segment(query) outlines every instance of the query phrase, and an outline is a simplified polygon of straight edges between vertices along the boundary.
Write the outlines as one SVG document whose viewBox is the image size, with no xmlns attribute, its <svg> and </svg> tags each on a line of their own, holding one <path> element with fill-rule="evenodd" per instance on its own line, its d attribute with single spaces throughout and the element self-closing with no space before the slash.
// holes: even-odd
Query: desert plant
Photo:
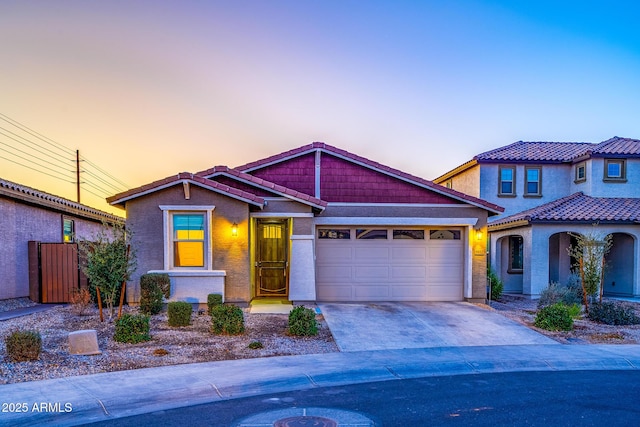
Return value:
<svg viewBox="0 0 640 427">
<path fill-rule="evenodd" d="M 169 298 L 170 294 L 170 280 L 168 274 L 152 273 L 142 275 L 140 279 L 140 288 L 141 292 L 140 299 L 140 308 L 141 312 L 152 315 L 161 312 L 163 305 L 163 298 Z"/>
<path fill-rule="evenodd" d="M 259 341 L 252 341 L 248 346 L 249 349 L 261 349 L 264 347 L 262 343 Z"/>
<path fill-rule="evenodd" d="M 5 338 L 6 353 L 11 361 L 16 362 L 29 361 L 38 360 L 42 349 L 42 341 L 40 333 L 38 331 L 28 330 L 15 330 L 10 335 Z"/>
<path fill-rule="evenodd" d="M 541 292 L 539 301 L 538 302 L 538 308 L 542 308 L 560 302 L 570 306 L 574 304 L 581 304 L 581 299 L 580 290 L 576 288 L 572 288 L 568 286 L 564 286 L 556 282 L 551 282 L 548 287 Z"/>
<path fill-rule="evenodd" d="M 577 260 L 576 265 L 582 287 L 582 295 L 586 313 L 589 314 L 589 298 L 599 292 L 599 301 L 602 302 L 603 289 L 602 283 L 605 266 L 605 257 L 609 251 L 612 245 L 612 237 L 610 234 L 603 237 L 595 230 L 585 235 L 573 233 L 568 233 L 576 239 L 576 244 L 568 246 L 568 254 Z"/>
<path fill-rule="evenodd" d="M 489 280 L 490 286 L 490 296 L 491 300 L 497 301 L 501 298 L 503 291 L 503 283 L 492 268 L 489 267 L 487 270 L 487 276 Z"/>
<path fill-rule="evenodd" d="M 290 311 L 288 319 L 288 330 L 290 335 L 301 336 L 308 336 L 317 335 L 318 331 L 318 327 L 315 315 L 315 311 L 309 308 L 302 306 L 298 306 Z"/>
<path fill-rule="evenodd" d="M 136 264 L 135 250 L 130 248 L 131 233 L 124 225 L 114 224 L 109 225 L 105 224 L 100 232 L 95 235 L 91 241 L 83 241 L 78 245 L 83 260 L 82 269 L 89 280 L 89 284 L 92 295 L 96 295 L 96 286 L 100 289 L 101 300 L 105 301 L 111 318 L 114 314 L 114 304 L 122 289 L 122 285 L 135 270 Z"/>
<path fill-rule="evenodd" d="M 69 300 L 72 312 L 77 315 L 80 316 L 84 315 L 91 306 L 92 304 L 92 299 L 91 294 L 87 288 L 83 287 L 81 288 L 77 288 L 70 291 Z"/>
<path fill-rule="evenodd" d="M 587 317 L 595 322 L 613 325 L 629 325 L 640 324 L 640 319 L 632 308 L 612 301 L 605 301 L 601 302 L 593 303 Z"/>
<path fill-rule="evenodd" d="M 151 340 L 150 331 L 149 316 L 138 314 L 125 314 L 115 322 L 115 327 L 114 340 L 118 342 L 129 343 L 137 343 Z"/>
<path fill-rule="evenodd" d="M 538 311 L 534 323 L 535 326 L 550 331 L 570 331 L 573 327 L 573 319 L 571 316 L 570 310 L 568 306 L 562 303 L 556 303 L 552 305 L 544 307 Z"/>
<path fill-rule="evenodd" d="M 221 294 L 208 294 L 207 299 L 208 312 L 210 316 L 211 315 L 213 307 L 216 306 L 222 305 L 223 303 Z"/>
<path fill-rule="evenodd" d="M 168 313 L 168 322 L 169 326 L 178 326 L 178 327 L 190 325 L 191 321 L 191 316 L 193 309 L 192 305 L 187 302 L 178 301 L 174 302 L 169 302 L 167 307 Z"/>
<path fill-rule="evenodd" d="M 245 329 L 244 322 L 244 315 L 242 309 L 235 305 L 232 304 L 228 305 L 217 305 L 212 307 L 211 314 L 212 322 L 211 331 L 215 334 L 238 335 L 243 333 Z"/>
</svg>

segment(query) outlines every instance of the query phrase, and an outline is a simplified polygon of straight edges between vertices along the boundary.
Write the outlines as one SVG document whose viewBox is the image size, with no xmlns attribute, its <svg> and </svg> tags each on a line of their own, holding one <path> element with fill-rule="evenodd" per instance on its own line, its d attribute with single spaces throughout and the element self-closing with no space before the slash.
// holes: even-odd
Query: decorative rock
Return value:
<svg viewBox="0 0 640 427">
<path fill-rule="evenodd" d="M 68 338 L 70 351 L 71 354 L 84 355 L 93 355 L 102 354 L 98 347 L 97 334 L 96 330 L 80 330 L 80 331 L 69 332 Z"/>
</svg>

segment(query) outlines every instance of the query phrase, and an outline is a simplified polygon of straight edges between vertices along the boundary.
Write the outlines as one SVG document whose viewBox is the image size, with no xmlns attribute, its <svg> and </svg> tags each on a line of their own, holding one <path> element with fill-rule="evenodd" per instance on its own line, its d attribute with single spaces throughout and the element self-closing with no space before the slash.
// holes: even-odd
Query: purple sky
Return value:
<svg viewBox="0 0 640 427">
<path fill-rule="evenodd" d="M 640 10 L 636 2 L 604 1 L 191 1 L 24 1 L 0 1 L 0 112 L 80 153 L 129 185 L 136 186 L 182 171 L 198 171 L 219 164 L 234 166 L 319 140 L 430 180 L 484 151 L 519 140 L 601 141 L 616 135 L 640 139 L 640 33 L 635 22 Z M 0 177 L 74 199 L 74 186 L 0 159 Z M 99 197 L 86 197 L 84 202 L 105 209 Z M 17 145 L 0 134 L 0 142 Z"/>
</svg>

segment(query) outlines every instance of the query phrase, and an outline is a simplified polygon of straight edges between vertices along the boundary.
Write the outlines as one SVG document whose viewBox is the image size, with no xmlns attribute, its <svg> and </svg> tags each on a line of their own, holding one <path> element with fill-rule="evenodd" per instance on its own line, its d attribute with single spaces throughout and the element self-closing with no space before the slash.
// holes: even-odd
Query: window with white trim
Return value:
<svg viewBox="0 0 640 427">
<path fill-rule="evenodd" d="M 213 206 L 159 206 L 163 210 L 164 236 L 164 269 L 177 269 L 212 270 L 211 261 L 212 257 L 211 250 L 211 226 Z"/>
</svg>

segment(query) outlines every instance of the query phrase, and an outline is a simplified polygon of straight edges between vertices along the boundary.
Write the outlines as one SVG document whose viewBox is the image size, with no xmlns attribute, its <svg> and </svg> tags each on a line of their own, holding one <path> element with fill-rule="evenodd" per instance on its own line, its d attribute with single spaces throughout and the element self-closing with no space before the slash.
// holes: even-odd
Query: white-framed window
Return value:
<svg viewBox="0 0 640 427">
<path fill-rule="evenodd" d="M 604 159 L 604 181 L 626 181 L 626 164 L 625 159 Z"/>
<path fill-rule="evenodd" d="M 498 196 L 516 196 L 515 187 L 515 166 L 499 166 L 499 181 Z"/>
<path fill-rule="evenodd" d="M 211 270 L 211 225 L 213 206 L 159 206 L 163 213 L 164 239 L 164 269 L 177 269 Z"/>
<path fill-rule="evenodd" d="M 529 197 L 534 196 L 541 196 L 541 179 L 542 171 L 540 167 L 531 167 L 527 166 L 525 169 L 525 182 L 524 195 Z"/>
</svg>

